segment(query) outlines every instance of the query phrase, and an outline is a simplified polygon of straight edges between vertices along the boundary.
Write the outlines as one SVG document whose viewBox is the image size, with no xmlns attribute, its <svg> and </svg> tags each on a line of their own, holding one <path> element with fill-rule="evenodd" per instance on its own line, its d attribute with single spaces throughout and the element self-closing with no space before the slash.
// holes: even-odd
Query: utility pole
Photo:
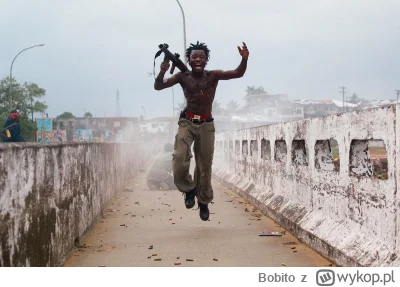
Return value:
<svg viewBox="0 0 400 287">
<path fill-rule="evenodd" d="M 117 90 L 116 97 L 116 117 L 121 117 L 121 113 L 120 100 L 119 90 Z"/>
<path fill-rule="evenodd" d="M 341 88 L 340 86 L 341 90 L 340 92 L 342 93 L 343 103 L 343 112 L 345 112 L 345 93 L 347 93 L 346 88 L 347 87 L 343 86 Z"/>
<path fill-rule="evenodd" d="M 400 90 L 395 90 L 397 97 L 397 104 L 399 100 Z"/>
</svg>

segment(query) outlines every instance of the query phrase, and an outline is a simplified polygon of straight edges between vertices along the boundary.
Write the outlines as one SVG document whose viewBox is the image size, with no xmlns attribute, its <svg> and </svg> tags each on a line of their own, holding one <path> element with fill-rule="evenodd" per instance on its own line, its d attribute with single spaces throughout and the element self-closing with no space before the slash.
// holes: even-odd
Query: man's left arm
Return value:
<svg viewBox="0 0 400 287">
<path fill-rule="evenodd" d="M 241 63 L 239 65 L 235 70 L 231 70 L 225 71 L 219 70 L 213 71 L 217 80 L 228 80 L 237 78 L 241 78 L 245 73 L 247 68 L 247 64 L 249 53 L 249 52 L 245 43 L 243 42 L 242 50 L 238 45 L 238 49 L 239 53 L 242 57 Z"/>
</svg>

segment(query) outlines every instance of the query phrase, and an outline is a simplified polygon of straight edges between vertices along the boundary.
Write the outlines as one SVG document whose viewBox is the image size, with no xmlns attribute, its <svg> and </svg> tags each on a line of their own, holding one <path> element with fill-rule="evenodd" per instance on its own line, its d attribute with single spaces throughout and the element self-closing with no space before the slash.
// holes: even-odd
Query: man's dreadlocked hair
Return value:
<svg viewBox="0 0 400 287">
<path fill-rule="evenodd" d="M 205 61 L 207 62 L 209 61 L 210 55 L 210 51 L 207 46 L 203 43 L 199 43 L 199 41 L 197 41 L 197 44 L 190 44 L 190 46 L 186 51 L 186 57 L 188 62 L 190 62 L 190 55 L 193 50 L 203 50 L 205 52 L 207 60 Z"/>
</svg>

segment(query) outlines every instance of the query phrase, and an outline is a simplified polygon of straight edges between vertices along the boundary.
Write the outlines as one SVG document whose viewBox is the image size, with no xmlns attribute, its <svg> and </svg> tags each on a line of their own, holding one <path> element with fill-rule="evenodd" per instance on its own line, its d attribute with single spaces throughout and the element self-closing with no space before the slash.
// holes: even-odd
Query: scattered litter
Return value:
<svg viewBox="0 0 400 287">
<path fill-rule="evenodd" d="M 180 258 L 180 256 L 179 256 L 175 259 L 179 260 Z"/>
<path fill-rule="evenodd" d="M 115 212 L 118 210 L 110 209 L 106 209 L 105 212 Z"/>
<path fill-rule="evenodd" d="M 297 243 L 295 242 L 286 242 L 282 244 L 286 246 L 287 245 L 297 245 Z"/>
<path fill-rule="evenodd" d="M 159 254 L 152 254 L 152 256 L 157 256 Z"/>
<path fill-rule="evenodd" d="M 121 224 L 120 226 L 125 226 L 125 224 Z"/>
<path fill-rule="evenodd" d="M 186 259 L 186 261 L 190 261 L 191 262 L 195 260 L 191 259 Z"/>
<path fill-rule="evenodd" d="M 218 261 L 218 259 L 217 258 L 213 258 L 213 261 Z"/>
<path fill-rule="evenodd" d="M 163 259 L 159 258 L 155 258 L 154 261 L 161 261 Z"/>
<path fill-rule="evenodd" d="M 181 263 L 179 262 L 175 262 L 174 265 L 181 265 Z"/>
<path fill-rule="evenodd" d="M 291 247 L 291 249 L 296 249 L 296 247 Z"/>
<path fill-rule="evenodd" d="M 147 249 L 153 249 L 153 245 L 149 245 L 151 246 Z"/>
<path fill-rule="evenodd" d="M 288 266 L 284 263 L 282 263 L 282 266 Z"/>
<path fill-rule="evenodd" d="M 260 234 L 258 235 L 261 236 L 281 236 L 283 235 L 279 232 L 271 232 L 267 233 L 264 231 Z"/>
</svg>

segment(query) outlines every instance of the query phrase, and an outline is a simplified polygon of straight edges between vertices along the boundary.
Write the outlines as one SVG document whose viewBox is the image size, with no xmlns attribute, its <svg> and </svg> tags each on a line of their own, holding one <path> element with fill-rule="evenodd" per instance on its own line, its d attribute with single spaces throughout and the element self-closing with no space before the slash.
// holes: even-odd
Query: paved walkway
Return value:
<svg viewBox="0 0 400 287">
<path fill-rule="evenodd" d="M 233 266 L 242 267 L 253 266 L 257 267 L 266 266 L 330 266 L 329 262 L 310 249 L 298 242 L 292 235 L 285 231 L 271 220 L 257 211 L 234 193 L 216 182 L 213 183 L 215 195 L 214 204 L 210 205 L 210 221 L 204 222 L 199 218 L 199 209 L 187 210 L 184 205 L 184 197 L 177 190 L 165 192 L 161 191 L 150 191 L 145 183 L 146 173 L 141 173 L 130 184 L 132 191 L 120 192 L 109 206 L 103 218 L 99 221 L 81 244 L 81 248 L 77 249 L 65 266 L 208 266 Z M 274 231 L 284 231 L 284 235 L 280 237 L 260 237 L 259 235 L 263 230 Z"/>
</svg>

